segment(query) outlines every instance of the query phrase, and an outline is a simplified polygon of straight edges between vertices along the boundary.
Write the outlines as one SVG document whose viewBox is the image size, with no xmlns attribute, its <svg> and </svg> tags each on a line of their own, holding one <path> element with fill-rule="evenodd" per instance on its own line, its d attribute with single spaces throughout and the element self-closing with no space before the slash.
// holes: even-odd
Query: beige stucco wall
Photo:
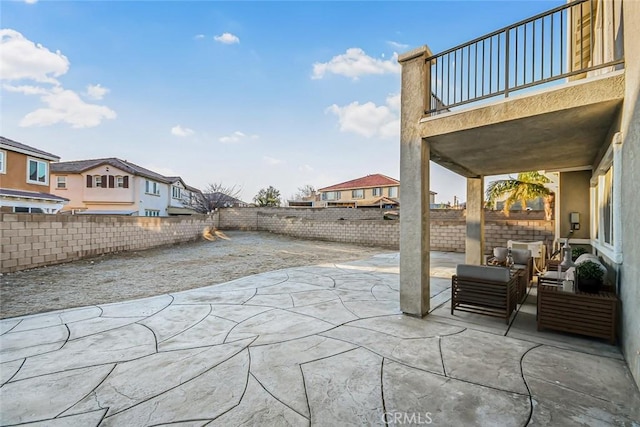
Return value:
<svg viewBox="0 0 640 427">
<path fill-rule="evenodd" d="M 555 200 L 559 205 L 559 217 L 556 219 L 559 221 L 560 237 L 564 238 L 569 235 L 570 229 L 570 212 L 578 212 L 580 215 L 580 229 L 573 231 L 570 236 L 571 239 L 590 239 L 590 205 L 589 200 L 591 171 L 584 171 L 564 172 L 560 173 L 559 192 L 559 198 Z"/>
<path fill-rule="evenodd" d="M 624 36 L 626 77 L 625 96 L 622 113 L 622 188 L 621 193 L 623 263 L 620 272 L 620 297 L 622 301 L 621 323 L 623 332 L 622 339 L 622 349 L 630 369 L 638 385 L 640 386 L 640 198 L 638 194 L 640 190 L 640 33 L 640 2 L 634 1 L 623 1 L 625 29 Z"/>
</svg>

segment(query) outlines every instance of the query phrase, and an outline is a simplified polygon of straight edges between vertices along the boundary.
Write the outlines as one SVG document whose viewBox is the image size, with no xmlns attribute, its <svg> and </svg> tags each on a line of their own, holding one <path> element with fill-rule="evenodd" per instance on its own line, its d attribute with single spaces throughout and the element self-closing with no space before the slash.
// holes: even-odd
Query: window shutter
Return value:
<svg viewBox="0 0 640 427">
<path fill-rule="evenodd" d="M 114 188 L 115 186 L 115 177 L 113 175 L 109 175 L 108 177 L 109 183 L 109 188 Z"/>
<path fill-rule="evenodd" d="M 124 176 L 123 179 L 123 188 L 129 188 L 129 176 Z"/>
<path fill-rule="evenodd" d="M 107 175 L 102 175 L 101 178 L 101 187 L 103 188 L 107 188 Z"/>
<path fill-rule="evenodd" d="M 91 188 L 93 183 L 93 180 L 91 175 L 87 175 L 86 178 L 86 186 L 87 188 Z"/>
</svg>

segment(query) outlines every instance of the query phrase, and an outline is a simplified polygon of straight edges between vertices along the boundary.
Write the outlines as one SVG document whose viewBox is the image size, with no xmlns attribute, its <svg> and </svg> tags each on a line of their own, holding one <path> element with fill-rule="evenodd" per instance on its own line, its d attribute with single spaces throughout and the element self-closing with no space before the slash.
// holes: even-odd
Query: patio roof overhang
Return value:
<svg viewBox="0 0 640 427">
<path fill-rule="evenodd" d="M 421 135 L 429 142 L 431 160 L 465 177 L 475 177 L 511 173 L 526 170 L 554 170 L 591 168 L 597 159 L 612 125 L 616 121 L 624 96 L 624 70 L 576 81 L 488 104 L 424 118 L 420 121 Z"/>
</svg>

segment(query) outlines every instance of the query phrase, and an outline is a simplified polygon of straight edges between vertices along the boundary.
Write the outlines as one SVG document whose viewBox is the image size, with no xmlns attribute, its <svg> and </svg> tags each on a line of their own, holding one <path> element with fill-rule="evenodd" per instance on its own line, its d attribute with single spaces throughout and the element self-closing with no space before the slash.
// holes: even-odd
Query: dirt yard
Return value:
<svg viewBox="0 0 640 427">
<path fill-rule="evenodd" d="M 231 240 L 204 241 L 143 251 L 114 254 L 59 265 L 2 275 L 0 279 L 0 318 L 5 318 L 75 307 L 116 302 L 180 291 L 221 283 L 253 274 L 290 267 L 354 260 L 390 251 L 383 249 L 328 242 L 298 240 L 289 237 L 260 232 L 231 232 L 226 233 Z"/>
</svg>

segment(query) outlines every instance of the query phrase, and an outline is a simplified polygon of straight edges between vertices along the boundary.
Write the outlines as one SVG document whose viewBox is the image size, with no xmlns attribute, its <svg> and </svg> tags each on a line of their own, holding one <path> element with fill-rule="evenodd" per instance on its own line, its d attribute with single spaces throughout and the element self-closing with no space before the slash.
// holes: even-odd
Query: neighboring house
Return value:
<svg viewBox="0 0 640 427">
<path fill-rule="evenodd" d="M 191 215 L 197 213 L 196 208 L 198 205 L 198 198 L 203 196 L 202 195 L 201 191 L 186 184 L 181 177 L 166 177 L 171 184 L 169 203 L 167 210 L 168 215 Z"/>
<path fill-rule="evenodd" d="M 397 180 L 381 174 L 372 174 L 367 176 L 319 189 L 320 201 L 316 206 L 339 207 L 354 207 L 352 208 L 365 207 L 389 208 L 398 206 L 400 182 Z"/>
<path fill-rule="evenodd" d="M 211 193 L 204 193 L 203 196 L 208 202 L 211 207 L 218 208 L 243 207 L 248 207 L 250 204 L 222 192 L 215 192 Z"/>
<path fill-rule="evenodd" d="M 640 384 L 640 210 L 638 170 L 640 165 L 640 2 L 616 0 L 577 0 L 436 54 L 424 46 L 399 56 L 402 67 L 401 132 L 400 140 L 403 219 L 412 218 L 400 223 L 400 309 L 418 317 L 430 311 L 429 236 L 429 208 L 425 202 L 429 184 L 430 160 L 467 178 L 466 243 L 466 264 L 480 264 L 491 248 L 484 248 L 483 177 L 527 171 L 559 172 L 558 189 L 555 197 L 556 239 L 570 237 L 570 244 L 587 245 L 608 266 L 608 282 L 613 284 L 621 303 L 619 327 L 622 351 L 636 382 Z M 527 48 L 521 40 L 536 40 L 535 46 Z"/>
<path fill-rule="evenodd" d="M 0 212 L 49 213 L 57 213 L 69 200 L 59 195 L 50 194 L 49 190 L 50 174 L 50 162 L 61 160 L 58 156 L 12 140 L 4 137 L 0 137 Z"/>
<path fill-rule="evenodd" d="M 186 185 L 179 177 L 167 177 L 127 161 L 116 158 L 105 158 L 54 163 L 51 164 L 51 192 L 59 196 L 65 195 L 70 201 L 63 212 L 89 214 L 108 214 L 142 216 L 168 216 L 174 214 L 194 213 L 194 210 L 185 210 L 182 200 L 172 196 L 191 194 Z"/>
</svg>

